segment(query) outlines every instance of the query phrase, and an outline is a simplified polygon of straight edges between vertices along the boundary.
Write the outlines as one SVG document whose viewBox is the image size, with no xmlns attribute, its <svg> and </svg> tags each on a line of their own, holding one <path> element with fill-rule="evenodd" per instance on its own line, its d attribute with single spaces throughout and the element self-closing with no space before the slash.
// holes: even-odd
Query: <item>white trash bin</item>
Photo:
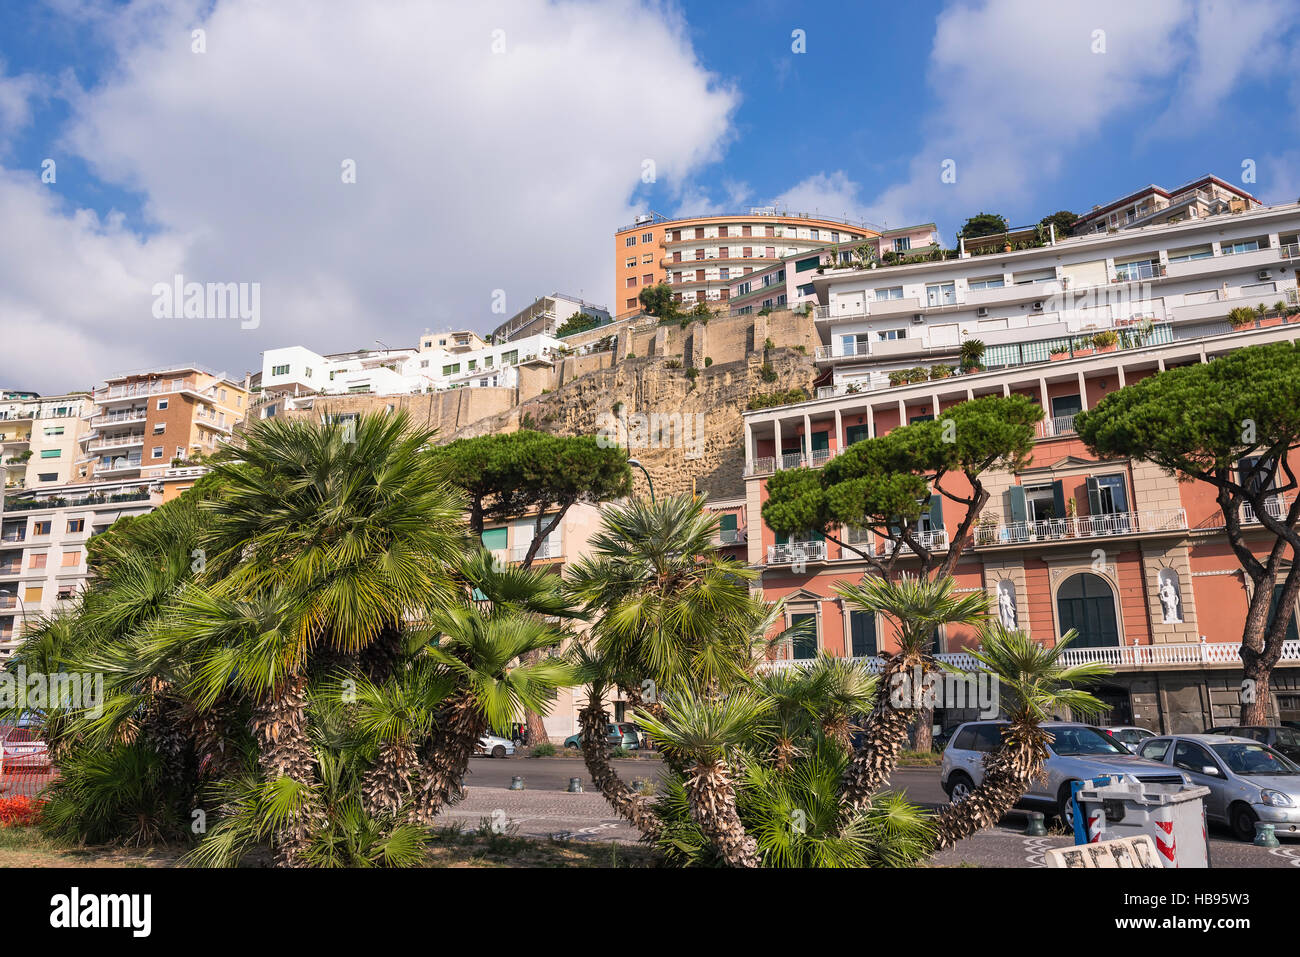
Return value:
<svg viewBox="0 0 1300 957">
<path fill-rule="evenodd" d="M 1101 776 L 1089 782 L 1075 783 L 1075 844 L 1081 844 L 1146 835 L 1154 841 L 1161 862 L 1165 868 L 1206 868 L 1210 866 L 1208 833 L 1204 800 L 1211 793 L 1208 787 L 1169 783 L 1143 782 L 1127 776 Z"/>
</svg>

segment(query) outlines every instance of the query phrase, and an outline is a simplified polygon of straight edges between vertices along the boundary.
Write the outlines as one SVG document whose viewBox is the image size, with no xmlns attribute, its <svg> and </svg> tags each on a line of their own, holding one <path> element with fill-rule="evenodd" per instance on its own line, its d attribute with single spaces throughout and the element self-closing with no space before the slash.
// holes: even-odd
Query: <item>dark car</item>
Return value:
<svg viewBox="0 0 1300 957">
<path fill-rule="evenodd" d="M 1293 761 L 1300 761 L 1300 731 L 1284 726 L 1225 726 L 1207 729 L 1206 734 L 1219 734 L 1250 738 L 1275 750 Z"/>
</svg>

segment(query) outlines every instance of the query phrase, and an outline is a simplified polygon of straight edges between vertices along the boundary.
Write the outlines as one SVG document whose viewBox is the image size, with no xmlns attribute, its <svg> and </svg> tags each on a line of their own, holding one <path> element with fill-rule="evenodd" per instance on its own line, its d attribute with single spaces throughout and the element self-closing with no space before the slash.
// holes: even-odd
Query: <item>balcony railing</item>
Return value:
<svg viewBox="0 0 1300 957">
<path fill-rule="evenodd" d="M 126 435 L 103 439 L 86 444 L 86 451 L 97 451 L 106 449 L 123 448 L 135 446 L 143 446 L 145 438 L 141 433 L 137 435 Z"/>
<path fill-rule="evenodd" d="M 542 542 L 534 555 L 534 559 L 542 559 L 559 558 L 563 555 L 561 546 L 547 540 Z M 516 562 L 523 562 L 526 557 L 530 545 L 517 546 L 512 549 L 512 560 Z"/>
<path fill-rule="evenodd" d="M 731 545 L 743 543 L 747 541 L 746 531 L 743 529 L 721 529 L 718 534 L 718 543 L 724 545 Z"/>
<path fill-rule="evenodd" d="M 184 390 L 197 391 L 197 382 L 189 378 L 178 380 L 160 380 L 137 384 L 113 386 L 95 391 L 93 395 L 95 401 L 103 401 L 140 396 L 147 396 Z"/>
<path fill-rule="evenodd" d="M 809 541 L 807 542 L 794 542 L 770 546 L 768 550 L 768 564 L 785 564 L 812 561 L 824 561 L 826 557 L 826 541 Z"/>
<path fill-rule="evenodd" d="M 1075 434 L 1075 414 L 1046 418 L 1038 423 L 1037 431 L 1040 438 L 1054 437 Z"/>
<path fill-rule="evenodd" d="M 110 412 L 93 416 L 89 419 L 89 423 L 92 428 L 96 428 L 107 425 L 144 421 L 147 415 L 147 409 L 137 409 L 123 412 Z"/>
<path fill-rule="evenodd" d="M 1187 528 L 1186 514 L 1183 508 L 1164 509 L 1111 513 L 1005 524 L 981 529 L 976 534 L 976 545 L 999 545 L 1135 534 L 1153 532 L 1183 530 Z"/>
<path fill-rule="evenodd" d="M 1101 663 L 1116 667 L 1143 667 L 1177 665 L 1217 665 L 1240 666 L 1240 645 L 1232 642 L 1194 643 L 1069 648 L 1061 653 L 1061 663 L 1068 667 L 1084 664 Z M 981 665 L 972 653 L 939 653 L 935 657 L 940 661 L 965 671 L 981 671 Z M 762 659 L 756 667 L 759 672 L 768 672 L 804 667 L 816 660 L 811 658 Z M 1300 641 L 1285 641 L 1280 660 L 1287 661 L 1300 661 Z M 883 660 L 877 657 L 854 657 L 851 661 L 865 665 L 870 672 L 879 673 L 883 668 Z"/>
<path fill-rule="evenodd" d="M 1273 496 L 1265 501 L 1265 512 L 1271 517 L 1280 521 L 1284 520 L 1290 507 L 1290 501 L 1282 496 Z M 1259 521 L 1253 506 L 1248 502 L 1244 502 L 1241 507 L 1240 517 L 1241 523 L 1255 523 Z"/>
</svg>

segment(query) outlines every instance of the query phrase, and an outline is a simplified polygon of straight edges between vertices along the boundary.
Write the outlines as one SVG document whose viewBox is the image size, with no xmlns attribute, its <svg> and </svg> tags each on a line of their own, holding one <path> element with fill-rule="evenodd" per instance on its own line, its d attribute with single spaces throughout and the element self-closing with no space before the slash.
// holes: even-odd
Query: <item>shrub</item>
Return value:
<svg viewBox="0 0 1300 957">
<path fill-rule="evenodd" d="M 681 368 L 682 364 L 680 360 L 675 358 L 666 360 L 665 365 L 666 368 L 675 370 Z"/>
<path fill-rule="evenodd" d="M 1230 324 L 1234 328 L 1239 328 L 1253 324 L 1256 318 L 1254 311 L 1250 307 L 1238 306 L 1229 311 L 1227 318 Z"/>
<path fill-rule="evenodd" d="M 546 757 L 555 755 L 557 751 L 556 747 L 550 741 L 533 747 L 530 752 L 533 757 Z"/>
<path fill-rule="evenodd" d="M 949 378 L 952 374 L 954 367 L 946 365 L 941 364 L 930 367 L 929 378 L 933 380 Z"/>
<path fill-rule="evenodd" d="M 1091 342 L 1097 348 L 1107 348 L 1116 344 L 1117 340 L 1117 336 L 1115 332 L 1111 330 L 1104 330 L 1097 333 L 1092 337 Z"/>
<path fill-rule="evenodd" d="M 764 362 L 760 370 L 760 379 L 764 382 L 768 383 L 775 382 L 778 377 L 770 362 Z"/>
<path fill-rule="evenodd" d="M 747 406 L 748 410 L 754 410 L 792 404 L 808 401 L 809 396 L 806 390 L 801 387 L 796 387 L 784 392 L 779 392 L 760 394 L 751 398 Z"/>
<path fill-rule="evenodd" d="M 710 367 L 713 363 L 712 357 L 705 357 L 704 364 L 705 368 Z"/>
</svg>

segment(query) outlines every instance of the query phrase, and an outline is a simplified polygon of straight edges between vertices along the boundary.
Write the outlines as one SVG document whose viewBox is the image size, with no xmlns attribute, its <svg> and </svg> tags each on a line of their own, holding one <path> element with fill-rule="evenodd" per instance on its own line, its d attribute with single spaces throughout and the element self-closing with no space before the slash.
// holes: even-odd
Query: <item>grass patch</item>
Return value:
<svg viewBox="0 0 1300 957">
<path fill-rule="evenodd" d="M 548 742 L 538 745 L 530 750 L 530 757 L 548 757 L 553 756 L 558 752 L 554 744 Z"/>
<path fill-rule="evenodd" d="M 915 751 L 906 749 L 901 752 L 898 767 L 928 767 L 937 766 L 941 763 L 942 755 L 934 751 Z"/>
<path fill-rule="evenodd" d="M 124 848 L 103 846 L 71 847 L 58 844 L 45 836 L 35 827 L 0 827 L 0 869 L 14 867 L 103 867 L 114 868 L 137 867 L 173 867 L 185 849 L 166 846 L 139 848 Z"/>
<path fill-rule="evenodd" d="M 590 842 L 577 842 L 560 838 L 538 839 L 518 836 L 508 824 L 503 833 L 494 833 L 486 820 L 477 830 L 469 831 L 455 825 L 437 831 L 428 851 L 429 867 L 533 868 L 571 867 L 588 868 L 642 868 L 659 866 L 653 852 L 641 846 Z"/>
</svg>

